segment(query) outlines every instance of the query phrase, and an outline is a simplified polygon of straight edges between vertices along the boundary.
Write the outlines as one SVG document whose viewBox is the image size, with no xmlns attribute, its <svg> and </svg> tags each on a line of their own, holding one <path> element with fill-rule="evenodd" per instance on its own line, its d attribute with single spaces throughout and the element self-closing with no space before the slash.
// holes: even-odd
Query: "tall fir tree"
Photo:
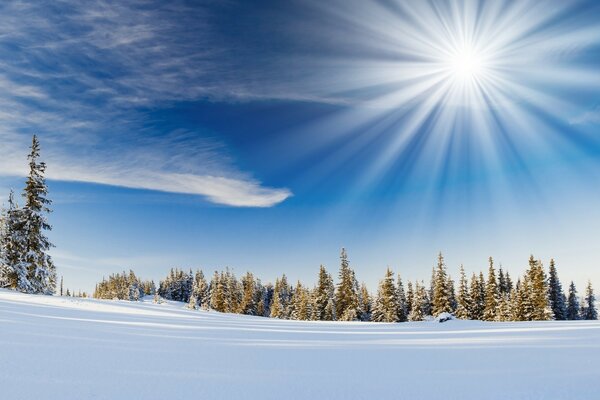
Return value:
<svg viewBox="0 0 600 400">
<path fill-rule="evenodd" d="M 27 270 L 28 286 L 19 289 L 32 293 L 53 294 L 56 288 L 56 271 L 53 261 L 47 252 L 52 246 L 44 232 L 52 229 L 45 215 L 51 212 L 50 208 L 51 200 L 47 199 L 48 189 L 44 176 L 47 164 L 39 161 L 40 153 L 40 142 L 35 134 L 32 139 L 31 151 L 28 157 L 29 161 L 29 173 L 23 195 L 25 202 L 23 209 L 25 244 L 24 262 Z"/>
<path fill-rule="evenodd" d="M 567 305 L 566 318 L 568 320 L 575 320 L 579 319 L 579 307 L 580 309 L 577 293 L 576 286 L 572 280 L 569 286 Z"/>
<path fill-rule="evenodd" d="M 565 296 L 563 291 L 562 286 L 558 277 L 554 259 L 551 259 L 550 262 L 548 282 L 548 295 L 551 309 L 553 313 L 556 320 L 565 320 L 567 312 L 565 301 Z"/>
<path fill-rule="evenodd" d="M 14 193 L 11 189 L 8 200 L 8 209 L 4 211 L 2 233 L 0 237 L 0 287 L 3 287 L 28 292 L 32 291 L 29 280 L 27 266 L 23 259 L 26 252 L 26 235 L 24 234 L 26 223 L 23 210 L 19 206 L 14 199 Z"/>
<path fill-rule="evenodd" d="M 397 294 L 397 290 L 394 279 L 394 275 L 390 268 L 387 268 L 385 276 L 380 282 L 379 285 L 377 295 L 373 309 L 372 320 L 376 322 L 395 322 L 399 321 L 399 311 Z"/>
<path fill-rule="evenodd" d="M 317 288 L 315 288 L 314 299 L 314 308 L 313 312 L 314 314 L 313 319 L 318 320 L 324 320 L 331 321 L 335 319 L 334 293 L 335 289 L 332 278 L 323 265 L 320 266 Z"/>
<path fill-rule="evenodd" d="M 336 292 L 335 301 L 337 319 L 348 321 L 357 320 L 359 315 L 360 315 L 356 280 L 354 272 L 349 266 L 348 257 L 345 249 L 342 247 L 340 258 L 341 262 L 339 274 L 339 280 Z"/>
<path fill-rule="evenodd" d="M 470 315 L 469 311 L 471 308 L 471 300 L 468 288 L 468 284 L 466 276 L 463 265 L 461 265 L 460 270 L 460 274 L 459 289 L 457 297 L 457 306 L 455 314 L 457 318 L 462 319 L 469 319 Z"/>
<path fill-rule="evenodd" d="M 496 318 L 496 314 L 499 300 L 499 296 L 498 285 L 497 287 L 493 258 L 489 257 L 488 279 L 485 286 L 485 306 L 483 314 L 483 319 L 487 321 L 494 321 Z"/>
<path fill-rule="evenodd" d="M 397 274 L 397 291 L 398 313 L 398 322 L 406 322 L 408 319 L 408 312 L 407 299 L 406 294 L 404 290 L 404 286 L 400 274 Z"/>
<path fill-rule="evenodd" d="M 553 314 L 550 305 L 548 295 L 548 286 L 546 276 L 541 261 L 534 259 L 533 254 L 529 260 L 529 269 L 528 271 L 530 286 L 529 294 L 532 307 L 531 320 L 548 320 L 553 318 Z"/>
<path fill-rule="evenodd" d="M 470 292 L 470 299 L 471 299 L 469 311 L 469 318 L 475 320 L 482 320 L 484 312 L 485 306 L 485 291 L 483 273 L 477 276 L 474 272 L 471 279 Z"/>
<path fill-rule="evenodd" d="M 580 317 L 580 319 L 587 320 L 597 320 L 598 318 L 597 311 L 595 303 L 595 297 L 591 282 L 588 281 L 586 288 L 585 296 Z"/>
<path fill-rule="evenodd" d="M 359 307 L 361 311 L 360 320 L 363 321 L 371 321 L 372 313 L 372 301 L 371 296 L 365 283 L 363 282 L 360 287 L 359 294 Z"/>
<path fill-rule="evenodd" d="M 432 310 L 432 315 L 436 316 L 442 313 L 452 313 L 453 311 L 451 301 L 451 297 L 445 263 L 441 251 L 438 256 L 437 265 L 433 274 L 433 287 Z"/>
</svg>

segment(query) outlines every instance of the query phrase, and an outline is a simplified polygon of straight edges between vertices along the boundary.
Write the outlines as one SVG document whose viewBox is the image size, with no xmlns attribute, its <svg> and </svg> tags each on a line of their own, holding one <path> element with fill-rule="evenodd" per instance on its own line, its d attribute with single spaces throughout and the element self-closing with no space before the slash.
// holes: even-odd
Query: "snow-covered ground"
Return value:
<svg viewBox="0 0 600 400">
<path fill-rule="evenodd" d="M 411 399 L 600 399 L 600 322 L 487 323 L 474 321 L 459 321 L 392 324 L 283 321 L 253 317 L 187 310 L 180 303 L 154 304 L 149 301 L 138 303 L 25 295 L 0 289 L 0 398 L 5 399 Z"/>
</svg>

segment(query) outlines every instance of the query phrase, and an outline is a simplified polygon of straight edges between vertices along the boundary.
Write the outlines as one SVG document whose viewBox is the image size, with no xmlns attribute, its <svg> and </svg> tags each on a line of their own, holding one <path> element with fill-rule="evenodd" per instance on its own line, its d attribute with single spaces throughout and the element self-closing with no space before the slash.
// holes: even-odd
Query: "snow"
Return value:
<svg viewBox="0 0 600 400">
<path fill-rule="evenodd" d="M 188 310 L 180 303 L 153 304 L 150 298 L 138 303 L 27 295 L 0 289 L 0 389 L 4 399 L 186 399 L 477 399 L 552 399 L 597 398 L 597 380 L 600 375 L 600 321 L 503 323 L 452 320 L 442 324 L 432 321 L 395 324 L 346 322 L 301 322 Z"/>
</svg>

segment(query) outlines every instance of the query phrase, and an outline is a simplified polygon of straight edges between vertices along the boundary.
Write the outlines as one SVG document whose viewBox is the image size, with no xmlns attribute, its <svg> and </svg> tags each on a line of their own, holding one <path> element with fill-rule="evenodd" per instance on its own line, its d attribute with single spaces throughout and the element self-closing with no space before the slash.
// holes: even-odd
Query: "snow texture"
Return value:
<svg viewBox="0 0 600 400">
<path fill-rule="evenodd" d="M 454 320 L 441 324 L 435 321 L 398 323 L 324 322 L 290 321 L 189 310 L 181 303 L 154 304 L 149 297 L 142 302 L 112 301 L 29 295 L 0 289 L 0 386 L 3 399 L 262 399 L 551 399 L 569 399 L 598 398 L 600 321 L 563 321 L 496 323 Z"/>
</svg>

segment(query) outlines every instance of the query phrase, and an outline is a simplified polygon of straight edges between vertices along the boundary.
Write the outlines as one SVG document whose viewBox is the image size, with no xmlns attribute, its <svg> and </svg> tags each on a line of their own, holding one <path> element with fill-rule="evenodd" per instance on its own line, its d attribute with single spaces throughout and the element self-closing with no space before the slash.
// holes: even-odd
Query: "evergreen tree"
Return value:
<svg viewBox="0 0 600 400">
<path fill-rule="evenodd" d="M 530 299 L 532 306 L 531 320 L 548 320 L 553 318 L 553 316 L 548 297 L 548 288 L 547 281 L 542 264 L 539 260 L 535 260 L 533 256 L 531 256 L 529 262 L 529 268 L 528 272 L 530 285 Z"/>
<path fill-rule="evenodd" d="M 4 211 L 2 231 L 0 238 L 0 287 L 2 287 L 19 290 L 28 293 L 33 292 L 32 286 L 29 281 L 27 265 L 24 260 L 27 249 L 25 230 L 26 224 L 25 215 L 23 209 L 18 206 L 14 199 L 14 194 L 11 189 L 8 200 L 8 209 Z"/>
<path fill-rule="evenodd" d="M 410 314 L 412 310 L 412 303 L 414 296 L 413 285 L 411 281 L 409 281 L 407 285 L 407 293 L 406 297 L 407 297 L 406 303 L 407 307 L 407 315 L 411 315 Z"/>
<path fill-rule="evenodd" d="M 415 284 L 411 311 L 409 315 L 409 321 L 422 321 L 425 317 L 426 313 L 423 311 L 426 306 L 427 291 L 426 291 L 424 283 L 415 282 Z"/>
<path fill-rule="evenodd" d="M 376 322 L 395 322 L 399 321 L 399 311 L 397 293 L 397 289 L 394 280 L 394 275 L 390 268 L 387 268 L 385 277 L 380 282 L 375 303 L 373 310 L 372 320 Z"/>
<path fill-rule="evenodd" d="M 314 296 L 314 314 L 313 319 L 318 320 L 326 320 L 331 321 L 335 320 L 334 293 L 335 289 L 331 275 L 326 270 L 322 264 L 320 268 L 318 281 Z"/>
<path fill-rule="evenodd" d="M 459 291 L 458 293 L 457 300 L 456 317 L 460 319 L 470 319 L 471 302 L 471 298 L 468 289 L 468 284 L 465 272 L 463 267 L 461 264 L 460 271 Z"/>
<path fill-rule="evenodd" d="M 346 250 L 342 248 L 340 259 L 341 259 L 341 264 L 339 274 L 339 281 L 336 292 L 335 300 L 336 314 L 340 320 L 350 321 L 357 320 L 360 314 L 359 307 L 356 278 L 353 271 L 349 266 Z"/>
<path fill-rule="evenodd" d="M 451 303 L 451 296 L 448 285 L 448 278 L 442 253 L 440 252 L 438 256 L 437 268 L 434 270 L 433 281 L 432 315 L 436 316 L 442 313 L 452 313 L 453 311 Z"/>
<path fill-rule="evenodd" d="M 242 279 L 242 286 L 243 294 L 240 306 L 240 313 L 248 315 L 257 315 L 256 302 L 256 298 L 255 294 L 256 286 L 255 280 L 253 275 L 251 272 L 247 272 L 245 276 Z"/>
<path fill-rule="evenodd" d="M 209 291 L 209 286 L 204 276 L 204 274 L 201 270 L 197 270 L 194 276 L 192 287 L 189 300 L 190 308 L 201 308 L 205 310 L 209 308 L 210 304 Z M 152 294 L 147 292 L 146 292 L 148 294 Z"/>
<path fill-rule="evenodd" d="M 485 305 L 483 319 L 487 321 L 494 321 L 496 318 L 496 310 L 498 306 L 499 296 L 498 285 L 497 287 L 495 272 L 493 264 L 493 258 L 489 256 L 489 262 L 488 279 L 486 283 L 485 290 Z"/>
<path fill-rule="evenodd" d="M 575 285 L 572 280 L 569 287 L 566 316 L 567 320 L 575 320 L 579 319 L 579 302 Z"/>
<path fill-rule="evenodd" d="M 475 320 L 482 320 L 483 318 L 485 306 L 485 284 L 483 274 L 480 273 L 480 275 L 473 274 L 471 279 L 470 292 L 470 300 L 471 298 L 469 313 L 469 318 Z"/>
<path fill-rule="evenodd" d="M 409 311 L 408 313 L 407 298 L 404 290 L 404 286 L 400 274 L 398 274 L 397 279 L 397 291 L 398 313 L 398 322 L 406 322 L 408 319 Z"/>
<path fill-rule="evenodd" d="M 30 169 L 23 195 L 25 202 L 23 213 L 25 224 L 23 232 L 25 237 L 25 251 L 23 255 L 28 279 L 27 285 L 19 285 L 19 289 L 31 293 L 54 294 L 56 285 L 56 271 L 52 259 L 46 252 L 53 246 L 43 232 L 53 229 L 48 223 L 45 214 L 51 212 L 49 206 L 52 202 L 47 198 L 48 190 L 44 176 L 46 168 L 46 163 L 37 161 L 40 155 L 40 147 L 37 136 L 33 135 L 31 150 L 28 157 Z"/>
<path fill-rule="evenodd" d="M 60 295 L 62 298 L 63 294 L 63 277 L 61 274 L 60 285 Z"/>
<path fill-rule="evenodd" d="M 586 288 L 586 292 L 582 308 L 582 312 L 580 318 L 584 320 L 598 320 L 596 305 L 595 304 L 595 296 L 593 290 L 592 285 L 589 280 Z"/>
<path fill-rule="evenodd" d="M 371 321 L 372 313 L 372 303 L 371 296 L 369 292 L 365 283 L 363 282 L 361 285 L 359 293 L 359 307 L 361 312 L 360 321 Z"/>
<path fill-rule="evenodd" d="M 552 311 L 556 320 L 565 320 L 567 311 L 565 302 L 565 298 L 560 281 L 559 281 L 555 264 L 554 259 L 551 259 L 550 264 L 549 270 L 548 285 L 548 295 Z"/>
</svg>

